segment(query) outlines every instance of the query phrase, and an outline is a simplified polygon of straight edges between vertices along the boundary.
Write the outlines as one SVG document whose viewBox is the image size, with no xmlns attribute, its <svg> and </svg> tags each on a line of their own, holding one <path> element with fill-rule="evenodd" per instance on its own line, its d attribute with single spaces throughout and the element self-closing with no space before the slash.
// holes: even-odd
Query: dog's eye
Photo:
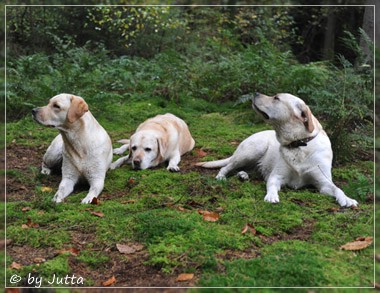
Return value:
<svg viewBox="0 0 380 293">
<path fill-rule="evenodd" d="M 60 106 L 57 104 L 53 104 L 53 107 L 56 109 L 60 109 Z"/>
<path fill-rule="evenodd" d="M 274 96 L 274 100 L 280 100 L 278 96 Z"/>
<path fill-rule="evenodd" d="M 137 147 L 135 146 L 133 146 L 132 149 L 132 151 L 136 151 Z"/>
<path fill-rule="evenodd" d="M 149 152 L 153 149 L 149 148 L 145 148 L 146 153 L 147 152 Z"/>
</svg>

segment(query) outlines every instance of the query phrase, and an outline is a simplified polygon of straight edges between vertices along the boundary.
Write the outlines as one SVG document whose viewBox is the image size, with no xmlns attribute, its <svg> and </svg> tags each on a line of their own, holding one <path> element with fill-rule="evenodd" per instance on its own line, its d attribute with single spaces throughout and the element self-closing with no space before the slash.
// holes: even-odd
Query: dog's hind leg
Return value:
<svg viewBox="0 0 380 293">
<path fill-rule="evenodd" d="M 121 166 L 127 162 L 128 162 L 129 158 L 129 154 L 128 156 L 125 156 L 120 158 L 111 164 L 109 169 L 113 170 Z"/>
<path fill-rule="evenodd" d="M 59 168 L 62 166 L 62 162 L 63 154 L 62 156 L 63 146 L 63 140 L 61 135 L 59 133 L 54 139 L 46 151 L 43 157 L 43 159 L 41 173 L 46 175 L 50 175 L 53 169 Z"/>
</svg>

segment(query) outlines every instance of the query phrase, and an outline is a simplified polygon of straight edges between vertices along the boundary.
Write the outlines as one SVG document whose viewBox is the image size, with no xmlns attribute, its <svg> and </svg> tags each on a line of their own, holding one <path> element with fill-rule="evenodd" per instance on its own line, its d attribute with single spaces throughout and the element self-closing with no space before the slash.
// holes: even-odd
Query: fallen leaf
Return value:
<svg viewBox="0 0 380 293">
<path fill-rule="evenodd" d="M 249 231 L 254 235 L 256 235 L 256 231 L 257 232 L 254 226 L 248 223 L 243 227 L 243 228 L 241 232 L 241 234 L 245 234 L 248 230 Z"/>
<path fill-rule="evenodd" d="M 59 254 L 69 253 L 74 256 L 80 255 L 79 254 L 80 252 L 81 251 L 76 248 L 72 247 L 71 248 L 63 249 L 56 252 Z"/>
<path fill-rule="evenodd" d="M 123 254 L 130 254 L 134 253 L 143 249 L 143 246 L 140 244 L 132 244 L 128 245 L 120 244 L 116 244 L 116 246 L 119 252 Z"/>
<path fill-rule="evenodd" d="M 94 197 L 91 202 L 91 204 L 98 205 L 100 205 L 100 200 L 98 198 Z"/>
<path fill-rule="evenodd" d="M 115 283 L 116 281 L 116 279 L 113 275 L 111 278 L 101 284 L 104 286 L 109 286 Z"/>
<path fill-rule="evenodd" d="M 194 274 L 190 273 L 191 274 L 185 273 L 178 275 L 177 279 L 175 280 L 178 282 L 184 282 L 192 280 L 194 276 Z"/>
<path fill-rule="evenodd" d="M 51 192 L 54 190 L 50 187 L 42 187 L 41 190 L 43 192 Z"/>
<path fill-rule="evenodd" d="M 26 207 L 22 208 L 23 213 L 24 212 L 32 210 L 31 209 L 31 207 L 27 206 L 29 207 Z"/>
<path fill-rule="evenodd" d="M 207 211 L 203 210 L 198 210 L 198 213 L 203 215 L 203 219 L 204 221 L 215 222 L 220 218 L 220 215 L 218 213 L 214 212 Z"/>
<path fill-rule="evenodd" d="M 129 184 L 131 184 L 135 183 L 135 178 L 134 177 L 130 177 L 128 181 Z"/>
<path fill-rule="evenodd" d="M 135 200 L 125 200 L 127 201 L 122 201 L 119 203 L 126 204 L 134 203 L 137 201 Z"/>
<path fill-rule="evenodd" d="M 201 158 L 207 156 L 207 153 L 200 148 L 201 149 L 196 149 L 196 152 L 199 158 L 200 157 Z"/>
<path fill-rule="evenodd" d="M 101 212 L 91 212 L 92 215 L 99 217 L 104 217 L 104 214 Z"/>
<path fill-rule="evenodd" d="M 21 227 L 25 229 L 30 228 L 35 228 L 39 227 L 39 224 L 35 223 L 33 223 L 31 219 L 29 218 L 31 217 L 28 217 L 27 222 L 26 224 L 22 224 L 22 226 Z"/>
<path fill-rule="evenodd" d="M 38 211 L 37 213 L 38 215 L 42 215 L 46 213 L 43 211 Z"/>
<path fill-rule="evenodd" d="M 12 262 L 11 266 L 10 264 L 10 269 L 14 269 L 18 270 L 22 268 L 22 265 L 18 263 L 14 262 Z"/>
<path fill-rule="evenodd" d="M 37 257 L 33 259 L 33 262 L 36 263 L 42 263 L 46 261 L 46 259 L 38 257 Z"/>
<path fill-rule="evenodd" d="M 372 244 L 373 240 L 373 238 L 371 237 L 360 237 L 355 240 L 357 241 L 347 243 L 344 245 L 340 246 L 340 249 L 353 251 L 360 250 L 361 250 L 367 247 Z"/>
<path fill-rule="evenodd" d="M 329 212 L 334 212 L 332 213 L 337 212 L 341 209 L 334 207 L 336 208 L 330 208 L 326 210 Z"/>
</svg>

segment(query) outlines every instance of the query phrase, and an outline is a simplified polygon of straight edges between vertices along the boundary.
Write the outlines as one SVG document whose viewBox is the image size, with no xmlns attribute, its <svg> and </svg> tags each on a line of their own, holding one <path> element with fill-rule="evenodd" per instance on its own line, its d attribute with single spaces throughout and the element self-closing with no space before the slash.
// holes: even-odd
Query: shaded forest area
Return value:
<svg viewBox="0 0 380 293">
<path fill-rule="evenodd" d="M 290 92 L 303 98 L 325 122 L 339 161 L 349 161 L 355 157 L 371 158 L 373 151 L 373 35 L 373 6 L 167 6 L 8 6 L 6 11 L 7 21 L 7 117 L 8 121 L 17 120 L 29 114 L 32 108 L 44 103 L 46 99 L 60 92 L 73 92 L 90 97 L 105 92 L 122 95 L 125 101 L 136 94 L 141 98 L 162 98 L 179 103 L 192 97 L 219 103 L 229 101 L 242 102 L 241 96 L 258 91 L 273 94 L 279 92 Z M 97 99 L 99 105 L 103 99 Z"/>
<path fill-rule="evenodd" d="M 260 41 L 258 35 L 263 35 L 276 46 L 284 50 L 289 49 L 301 63 L 322 60 L 333 60 L 338 53 L 344 56 L 351 62 L 355 62 L 358 51 L 341 41 L 350 36 L 359 36 L 359 28 L 363 29 L 372 40 L 373 38 L 373 7 L 357 6 L 359 7 L 339 6 L 333 7 L 325 6 L 253 7 L 233 6 L 211 7 L 207 9 L 194 6 L 133 8 L 121 7 L 114 9 L 107 7 L 96 8 L 87 6 L 77 7 L 70 6 L 62 7 L 25 7 L 8 7 L 7 17 L 8 27 L 8 41 L 11 45 L 8 53 L 14 55 L 27 55 L 43 51 L 50 53 L 57 52 L 57 47 L 68 46 L 82 46 L 91 41 L 95 46 L 101 44 L 115 56 L 127 55 L 132 56 L 151 57 L 169 48 L 181 51 L 185 51 L 188 44 L 198 40 L 200 45 L 202 41 L 210 37 L 219 40 L 222 44 L 235 47 L 252 45 Z M 228 4 L 248 4 L 240 1 L 228 1 Z M 317 4 L 308 2 L 304 5 L 312 5 Z M 361 41 L 362 49 L 366 45 Z"/>
</svg>

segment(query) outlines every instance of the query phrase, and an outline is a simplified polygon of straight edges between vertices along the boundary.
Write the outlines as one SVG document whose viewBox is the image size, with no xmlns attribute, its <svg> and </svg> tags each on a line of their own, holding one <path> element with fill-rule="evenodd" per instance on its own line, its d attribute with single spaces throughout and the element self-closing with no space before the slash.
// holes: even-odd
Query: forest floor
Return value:
<svg viewBox="0 0 380 293">
<path fill-rule="evenodd" d="M 322 195 L 312 189 L 293 190 L 285 187 L 280 194 L 280 203 L 275 205 L 264 202 L 265 184 L 261 178 L 253 176 L 246 183 L 233 176 L 224 182 L 215 181 L 216 170 L 207 170 L 194 166 L 196 162 L 230 156 L 241 141 L 252 133 L 270 128 L 255 118 L 250 106 L 243 109 L 224 104 L 217 107 L 193 100 L 187 107 L 179 107 L 174 103 L 159 103 L 140 101 L 130 104 L 109 105 L 94 114 L 109 133 L 113 141 L 130 136 L 139 123 L 159 113 L 173 112 L 188 123 L 196 143 L 195 149 L 182 157 L 180 173 L 170 173 L 164 164 L 150 170 L 136 171 L 127 165 L 107 173 L 105 187 L 96 204 L 84 205 L 79 203 L 86 194 L 88 186 L 79 186 L 62 204 L 55 204 L 51 201 L 60 181 L 60 174 L 40 175 L 41 161 L 46 148 L 57 132 L 38 125 L 29 117 L 7 124 L 6 233 L 6 274 L 8 286 L 36 287 L 41 277 L 43 287 L 90 287 L 94 286 L 129 287 L 372 287 L 374 282 L 374 245 L 355 251 L 341 250 L 341 246 L 357 239 L 374 236 L 374 218 L 373 161 L 359 160 L 335 167 L 333 171 L 334 182 L 359 203 L 359 208 L 342 208 L 330 197 Z M 52 277 L 61 278 L 75 276 L 64 285 Z M 20 277 L 19 282 L 11 283 L 10 278 L 13 274 Z"/>
</svg>

